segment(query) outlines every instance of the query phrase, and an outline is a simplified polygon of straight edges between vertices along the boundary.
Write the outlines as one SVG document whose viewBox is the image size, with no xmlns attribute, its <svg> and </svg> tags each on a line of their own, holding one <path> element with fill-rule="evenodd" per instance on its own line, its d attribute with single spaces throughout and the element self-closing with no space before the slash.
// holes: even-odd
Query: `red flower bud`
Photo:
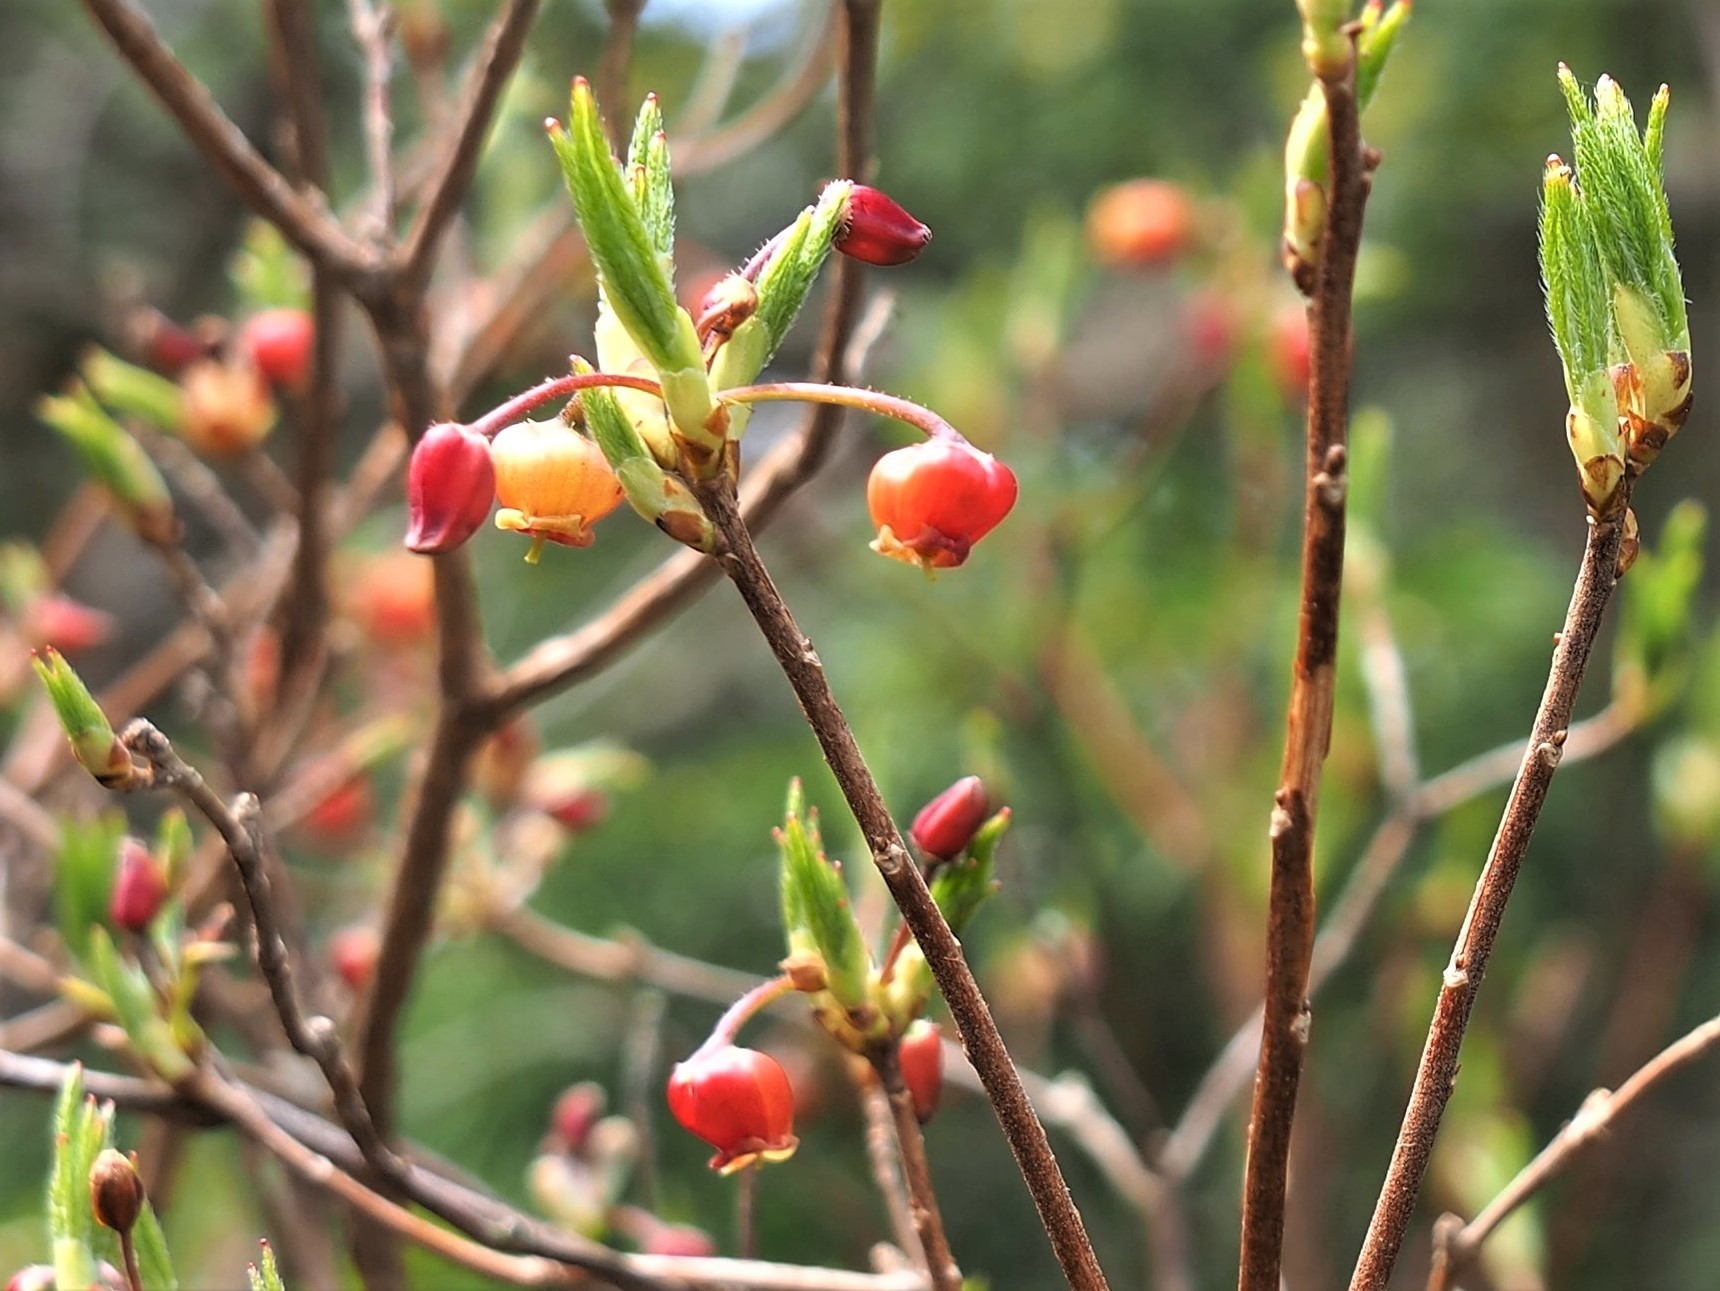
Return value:
<svg viewBox="0 0 1720 1291">
<path fill-rule="evenodd" d="M 245 320 L 239 331 L 238 344 L 257 369 L 275 386 L 294 391 L 302 390 L 308 381 L 312 364 L 315 334 L 313 318 L 304 309 L 278 308 L 264 311 Z"/>
<path fill-rule="evenodd" d="M 405 544 L 410 550 L 425 554 L 451 551 L 466 542 L 484 523 L 494 499 L 496 479 L 488 442 L 479 434 L 460 424 L 440 423 L 429 428 L 414 449 L 408 466 L 407 491 L 410 525 Z"/>
<path fill-rule="evenodd" d="M 855 259 L 878 266 L 895 266 L 914 260 L 931 240 L 931 231 L 886 194 L 868 186 L 855 184 L 833 245 L 838 251 Z"/>
<path fill-rule="evenodd" d="M 301 826 L 320 844 L 335 846 L 351 842 L 369 826 L 375 815 L 376 803 L 368 778 L 360 773 L 344 781 L 319 800 L 304 816 Z"/>
<path fill-rule="evenodd" d="M 427 562 L 418 561 L 409 553 L 396 549 L 373 556 L 352 571 L 346 609 L 369 640 L 384 648 L 405 647 L 428 641 L 435 632 L 434 568 Z"/>
<path fill-rule="evenodd" d="M 936 1024 L 920 1018 L 910 1025 L 899 1043 L 898 1060 L 903 1079 L 910 1093 L 917 1118 L 923 1124 L 931 1118 L 939 1106 L 943 1085 L 944 1055 L 940 1028 Z"/>
<path fill-rule="evenodd" d="M 602 1087 L 592 1082 L 582 1082 L 569 1087 L 557 1098 L 551 1113 L 550 1132 L 560 1150 L 576 1155 L 582 1152 L 593 1129 L 605 1110 L 606 1094 Z"/>
<path fill-rule="evenodd" d="M 968 776 L 956 782 L 925 805 L 914 819 L 910 831 L 914 843 L 927 855 L 943 860 L 953 859 L 963 851 L 991 812 L 990 802 L 982 781 L 978 776 Z"/>
<path fill-rule="evenodd" d="M 963 441 L 935 438 L 887 453 L 875 464 L 868 482 L 867 501 L 879 537 L 871 546 L 881 554 L 929 569 L 956 567 L 964 563 L 973 544 L 996 527 L 1012 508 L 1018 495 L 1018 482 L 1008 467 Z"/>
<path fill-rule="evenodd" d="M 1096 259 L 1104 264 L 1118 266 L 1158 264 L 1176 257 L 1186 249 L 1193 231 L 1195 217 L 1193 205 L 1185 191 L 1174 183 L 1156 179 L 1137 179 L 1105 188 L 1096 195 L 1088 213 L 1087 228 L 1089 244 Z"/>
<path fill-rule="evenodd" d="M 761 1160 L 779 1161 L 791 1156 L 798 1144 L 793 1131 L 794 1095 L 786 1073 L 778 1062 L 759 1051 L 728 1045 L 697 1052 L 672 1070 L 666 1096 L 673 1117 L 685 1128 L 718 1150 L 709 1165 L 726 1175 Z"/>
<path fill-rule="evenodd" d="M 34 642 L 54 647 L 64 653 L 75 652 L 102 644 L 111 636 L 116 622 L 112 615 L 84 604 L 72 598 L 57 593 L 42 596 L 30 605 L 26 618 L 27 635 Z"/>
<path fill-rule="evenodd" d="M 340 929 L 331 935 L 327 945 L 327 952 L 330 965 L 353 993 L 361 993 L 366 989 L 374 974 L 380 950 L 380 937 L 377 930 L 367 925 L 355 924 Z"/>
<path fill-rule="evenodd" d="M 168 894 L 168 887 L 163 867 L 144 842 L 134 837 L 125 837 L 119 845 L 117 868 L 110 900 L 109 917 L 117 927 L 133 933 L 142 933 L 158 913 Z"/>
<path fill-rule="evenodd" d="M 1280 309 L 1270 321 L 1267 339 L 1267 356 L 1272 373 L 1281 392 L 1287 400 L 1305 400 L 1311 367 L 1310 342 L 1306 310 L 1301 304 L 1289 304 Z"/>
<path fill-rule="evenodd" d="M 496 493 L 502 507 L 496 518 L 497 527 L 526 534 L 534 539 L 531 560 L 544 540 L 575 547 L 589 546 L 595 537 L 591 526 L 621 504 L 624 491 L 599 447 L 591 440 L 557 420 L 519 422 L 497 433 L 492 449 L 495 466 Z"/>
</svg>

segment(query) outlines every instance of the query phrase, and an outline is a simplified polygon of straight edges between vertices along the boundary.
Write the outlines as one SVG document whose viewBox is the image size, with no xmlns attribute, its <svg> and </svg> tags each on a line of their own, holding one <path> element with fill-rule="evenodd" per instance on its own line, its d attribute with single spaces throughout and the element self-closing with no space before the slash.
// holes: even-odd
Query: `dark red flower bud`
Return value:
<svg viewBox="0 0 1720 1291">
<path fill-rule="evenodd" d="M 968 776 L 956 782 L 925 805 L 916 816 L 910 830 L 913 841 L 926 855 L 944 860 L 953 859 L 964 850 L 991 812 L 990 802 L 982 780 L 976 776 Z"/>
<path fill-rule="evenodd" d="M 1007 466 L 963 441 L 935 438 L 886 453 L 875 465 L 868 481 L 867 503 L 879 536 L 871 546 L 881 554 L 929 569 L 956 567 L 964 563 L 973 544 L 996 527 L 1012 508 L 1019 492 L 1016 478 Z"/>
<path fill-rule="evenodd" d="M 672 1114 L 683 1127 L 718 1150 L 709 1165 L 726 1175 L 761 1160 L 778 1162 L 792 1155 L 799 1142 L 793 1134 L 794 1095 L 787 1074 L 778 1062 L 762 1052 L 730 1045 L 699 1051 L 672 1070 L 666 1096 Z"/>
<path fill-rule="evenodd" d="M 158 913 L 168 894 L 168 886 L 162 865 L 145 843 L 135 837 L 126 837 L 120 843 L 115 878 L 110 901 L 110 918 L 117 927 L 135 933 L 143 932 Z"/>
<path fill-rule="evenodd" d="M 898 1060 L 903 1079 L 910 1093 L 917 1118 L 923 1124 L 931 1118 L 939 1106 L 943 1085 L 944 1055 L 940 1028 L 929 1020 L 921 1019 L 912 1023 L 901 1039 L 898 1052 Z"/>
<path fill-rule="evenodd" d="M 113 616 L 62 594 L 50 593 L 39 598 L 30 605 L 26 617 L 27 634 L 32 642 L 51 646 L 63 653 L 71 653 L 102 644 L 111 637 L 115 624 Z"/>
<path fill-rule="evenodd" d="M 551 1113 L 550 1132 L 560 1150 L 577 1155 L 582 1152 L 594 1127 L 605 1110 L 607 1098 L 602 1087 L 593 1082 L 582 1082 L 569 1087 L 557 1098 Z"/>
<path fill-rule="evenodd" d="M 868 186 L 857 184 L 852 189 L 840 229 L 833 242 L 836 250 L 855 259 L 878 266 L 893 266 L 907 263 L 919 255 L 931 239 L 931 231 L 886 194 Z"/>
<path fill-rule="evenodd" d="M 450 551 L 465 543 L 486 521 L 495 495 L 495 473 L 488 442 L 479 434 L 460 424 L 442 423 L 430 427 L 414 449 L 408 466 L 407 491 L 410 526 L 405 542 L 412 551 L 426 554 Z"/>
<path fill-rule="evenodd" d="M 380 937 L 376 929 L 367 925 L 355 924 L 338 930 L 330 937 L 327 948 L 329 962 L 337 974 L 354 993 L 361 993 L 366 989 L 374 974 L 380 950 Z"/>
<path fill-rule="evenodd" d="M 139 1219 L 145 1197 L 142 1181 L 133 1163 L 116 1149 L 107 1148 L 97 1155 L 90 1170 L 89 1183 L 93 1213 L 99 1224 L 120 1233 L 129 1233 Z"/>
<path fill-rule="evenodd" d="M 239 331 L 239 344 L 256 368 L 275 386 L 294 391 L 302 390 L 308 381 L 313 358 L 315 334 L 314 321 L 307 311 L 295 308 L 277 308 L 263 311 L 245 320 Z"/>
</svg>

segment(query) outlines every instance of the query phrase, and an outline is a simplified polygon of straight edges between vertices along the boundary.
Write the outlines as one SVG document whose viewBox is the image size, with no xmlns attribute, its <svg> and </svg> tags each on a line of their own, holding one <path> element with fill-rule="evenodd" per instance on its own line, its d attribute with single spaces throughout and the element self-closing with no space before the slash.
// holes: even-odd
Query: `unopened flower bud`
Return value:
<svg viewBox="0 0 1720 1291">
<path fill-rule="evenodd" d="M 330 965 L 351 991 L 358 994 L 366 990 L 374 974 L 380 951 L 380 937 L 376 929 L 367 925 L 351 925 L 336 931 L 330 938 L 327 949 Z"/>
<path fill-rule="evenodd" d="M 5 1291 L 55 1291 L 55 1273 L 52 1265 L 36 1264 L 23 1267 L 13 1274 L 6 1284 Z"/>
<path fill-rule="evenodd" d="M 443 423 L 430 426 L 413 450 L 408 467 L 407 492 L 410 525 L 404 544 L 412 551 L 424 554 L 451 551 L 464 543 L 484 524 L 494 500 L 496 479 L 489 443 L 478 433 L 462 425 Z"/>
<path fill-rule="evenodd" d="M 556 1100 L 550 1116 L 550 1133 L 560 1151 L 578 1155 L 584 1151 L 592 1130 L 605 1110 L 607 1097 L 603 1088 L 594 1082 L 587 1081 L 570 1086 Z"/>
<path fill-rule="evenodd" d="M 895 266 L 914 260 L 931 240 L 931 231 L 882 191 L 856 183 L 852 188 L 842 222 L 833 244 L 838 251 L 852 258 L 878 266 Z"/>
<path fill-rule="evenodd" d="M 917 1119 L 923 1124 L 931 1118 L 939 1106 L 943 1087 L 944 1057 L 941 1032 L 937 1024 L 920 1018 L 910 1025 L 899 1043 L 898 1059 L 903 1080 L 911 1096 Z"/>
<path fill-rule="evenodd" d="M 93 1214 L 100 1224 L 121 1234 L 129 1233 L 140 1216 L 145 1198 L 142 1181 L 133 1163 L 119 1151 L 108 1147 L 97 1156 L 90 1170 L 89 1182 Z"/>
<path fill-rule="evenodd" d="M 263 311 L 246 319 L 239 329 L 238 343 L 241 350 L 260 373 L 273 385 L 292 391 L 301 391 L 308 382 L 313 359 L 316 325 L 306 310 L 295 308 L 277 308 Z"/>
<path fill-rule="evenodd" d="M 761 1052 L 732 1045 L 723 1045 L 696 1053 L 673 1069 L 667 1088 L 668 1105 L 677 1123 L 718 1150 L 709 1165 L 725 1175 L 760 1161 L 781 1161 L 792 1155 L 799 1142 L 793 1134 L 794 1096 L 787 1074 L 778 1062 Z"/>
<path fill-rule="evenodd" d="M 248 363 L 225 363 L 208 359 L 188 366 L 179 376 L 182 410 L 178 433 L 199 454 L 218 457 L 234 456 L 258 446 L 275 425 L 277 411 L 262 375 Z"/>
<path fill-rule="evenodd" d="M 914 843 L 927 855 L 942 860 L 953 859 L 963 851 L 992 811 L 982 780 L 977 776 L 968 776 L 956 782 L 925 805 L 914 819 L 910 831 Z"/>
<path fill-rule="evenodd" d="M 641 1243 L 640 1249 L 644 1254 L 688 1258 L 706 1258 L 716 1254 L 717 1246 L 713 1238 L 703 1230 L 692 1225 L 664 1223 L 653 1228 Z"/>
<path fill-rule="evenodd" d="M 881 554 L 929 569 L 952 568 L 964 563 L 973 544 L 990 532 L 1012 509 L 1018 493 L 1017 479 L 1007 466 L 963 441 L 935 438 L 886 453 L 875 465 L 868 480 L 867 505 L 879 535 L 871 546 Z"/>
<path fill-rule="evenodd" d="M 574 547 L 588 546 L 594 539 L 593 525 L 621 504 L 625 493 L 597 444 L 557 420 L 538 422 L 527 420 L 498 432 L 491 449 L 495 467 L 496 493 L 502 507 L 495 520 L 499 528 L 526 534 L 534 540 L 526 559 L 534 564 L 545 540 Z"/>
<path fill-rule="evenodd" d="M 702 298 L 695 316 L 695 329 L 700 341 L 708 347 L 714 339 L 726 340 L 739 326 L 753 316 L 758 306 L 758 292 L 753 283 L 739 273 L 730 273 L 718 280 Z"/>
<path fill-rule="evenodd" d="M 137 838 L 127 836 L 121 840 L 109 910 L 110 917 L 115 926 L 133 933 L 145 931 L 165 902 L 169 889 L 164 867 L 146 844 Z"/>
<path fill-rule="evenodd" d="M 25 618 L 26 633 L 29 639 L 65 652 L 81 651 L 105 643 L 113 633 L 115 622 L 113 616 L 62 594 L 50 593 L 39 598 L 30 605 Z"/>
</svg>

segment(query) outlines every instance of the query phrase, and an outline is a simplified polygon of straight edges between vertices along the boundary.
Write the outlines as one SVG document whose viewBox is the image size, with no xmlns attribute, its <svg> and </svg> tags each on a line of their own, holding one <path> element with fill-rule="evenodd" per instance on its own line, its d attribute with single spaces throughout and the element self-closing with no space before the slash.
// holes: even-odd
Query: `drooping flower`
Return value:
<svg viewBox="0 0 1720 1291">
<path fill-rule="evenodd" d="M 666 1096 L 672 1114 L 682 1126 L 717 1150 L 710 1167 L 726 1174 L 760 1161 L 781 1161 L 791 1156 L 799 1143 L 793 1132 L 794 1096 L 788 1076 L 780 1064 L 763 1052 L 726 1044 L 699 1051 L 672 1069 Z"/>
<path fill-rule="evenodd" d="M 887 453 L 874 465 L 867 486 L 868 507 L 879 536 L 871 546 L 881 554 L 929 569 L 952 568 L 964 563 L 973 544 L 997 526 L 1013 507 L 1018 493 L 1017 479 L 1007 466 L 963 441 L 937 437 Z"/>
<path fill-rule="evenodd" d="M 527 421 L 510 426 L 498 433 L 490 449 L 496 472 L 496 494 L 503 507 L 496 516 L 497 527 L 528 535 L 535 541 L 526 559 L 535 562 L 544 540 L 575 547 L 588 546 L 595 538 L 591 525 L 617 508 L 624 499 L 624 491 L 598 445 L 559 421 Z"/>
</svg>

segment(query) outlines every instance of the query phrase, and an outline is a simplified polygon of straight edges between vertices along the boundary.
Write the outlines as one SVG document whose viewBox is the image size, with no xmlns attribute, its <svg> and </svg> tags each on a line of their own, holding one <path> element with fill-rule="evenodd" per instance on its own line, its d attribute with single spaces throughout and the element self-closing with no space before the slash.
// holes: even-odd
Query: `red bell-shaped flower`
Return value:
<svg viewBox="0 0 1720 1291">
<path fill-rule="evenodd" d="M 791 1156 L 799 1143 L 793 1132 L 794 1097 L 790 1081 L 781 1065 L 764 1053 L 730 1044 L 697 1052 L 672 1070 L 667 1090 L 668 1106 L 680 1125 L 718 1150 L 709 1165 L 726 1174 L 761 1161 L 781 1161 Z"/>
<path fill-rule="evenodd" d="M 940 1103 L 943 1085 L 944 1059 L 941 1031 L 936 1024 L 920 1018 L 910 1025 L 899 1043 L 898 1060 L 903 1078 L 911 1096 L 917 1119 L 923 1124 L 931 1118 Z"/>
<path fill-rule="evenodd" d="M 972 545 L 998 525 L 1015 504 L 1019 485 L 1008 467 L 961 440 L 935 438 L 886 453 L 875 465 L 868 481 L 867 503 L 879 536 L 871 546 L 881 554 L 929 569 L 957 567 L 965 562 Z"/>
<path fill-rule="evenodd" d="M 462 425 L 443 423 L 430 427 L 414 449 L 408 466 L 407 491 L 410 525 L 405 541 L 407 548 L 425 554 L 451 551 L 464 543 L 484 524 L 495 496 L 495 472 L 488 443 L 480 434 Z"/>
<path fill-rule="evenodd" d="M 126 837 L 120 842 L 116 872 L 110 900 L 109 917 L 117 927 L 133 933 L 142 933 L 158 913 L 168 894 L 168 885 L 162 865 L 145 843 L 136 838 Z"/>
<path fill-rule="evenodd" d="M 930 229 L 911 215 L 899 204 L 878 189 L 855 184 L 833 245 L 838 251 L 852 258 L 878 266 L 893 266 L 907 263 L 918 256 L 932 238 Z"/>
<path fill-rule="evenodd" d="M 991 811 L 989 797 L 979 776 L 966 776 L 928 802 L 915 817 L 910 830 L 913 841 L 926 855 L 943 860 L 953 859 L 962 852 Z"/>
</svg>

